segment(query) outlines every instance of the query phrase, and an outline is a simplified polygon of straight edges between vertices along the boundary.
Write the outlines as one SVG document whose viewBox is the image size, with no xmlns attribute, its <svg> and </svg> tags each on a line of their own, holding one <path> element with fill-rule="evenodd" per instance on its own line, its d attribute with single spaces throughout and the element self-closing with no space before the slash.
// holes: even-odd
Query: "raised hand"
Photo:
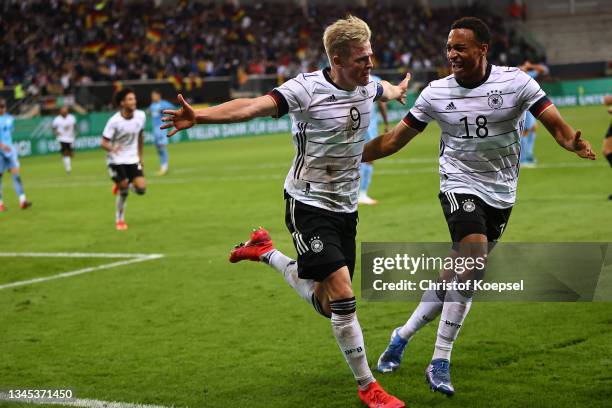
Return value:
<svg viewBox="0 0 612 408">
<path fill-rule="evenodd" d="M 581 130 L 577 130 L 573 142 L 573 149 L 576 154 L 581 157 L 586 159 L 595 160 L 596 157 L 594 152 L 593 152 L 590 144 L 588 141 L 581 139 Z"/>
<path fill-rule="evenodd" d="M 400 89 L 400 95 L 397 99 L 401 104 L 405 104 L 406 100 L 406 95 L 408 87 L 409 82 L 411 78 L 411 74 L 407 73 L 404 79 L 398 84 L 398 88 Z"/>
<path fill-rule="evenodd" d="M 169 122 L 162 125 L 159 129 L 168 129 L 175 128 L 168 132 L 167 137 L 171 137 L 179 131 L 184 129 L 188 129 L 196 124 L 195 111 L 184 99 L 180 93 L 178 96 L 178 100 L 181 105 L 181 108 L 177 110 L 165 110 L 161 112 L 165 115 L 162 119 L 163 122 Z"/>
</svg>

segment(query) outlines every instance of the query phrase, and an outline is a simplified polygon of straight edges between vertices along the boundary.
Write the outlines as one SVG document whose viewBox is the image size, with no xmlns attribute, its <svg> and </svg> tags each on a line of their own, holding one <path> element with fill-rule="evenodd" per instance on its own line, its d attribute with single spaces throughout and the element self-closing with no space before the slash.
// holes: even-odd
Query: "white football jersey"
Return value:
<svg viewBox="0 0 612 408">
<path fill-rule="evenodd" d="M 536 118 L 552 104 L 536 81 L 518 68 L 489 65 L 484 80 L 470 87 L 460 85 L 453 75 L 431 82 L 420 94 L 411 110 L 404 119 L 405 124 L 421 132 L 431 120 L 438 122 L 441 130 L 439 166 L 441 192 L 448 192 L 474 194 L 495 208 L 509 208 L 515 203 L 520 159 L 520 139 L 524 124 L 524 114 L 528 109 Z"/>
<path fill-rule="evenodd" d="M 115 113 L 107 122 L 103 132 L 103 137 L 111 142 L 114 147 L 119 145 L 120 149 L 117 153 L 108 153 L 107 157 L 109 164 L 135 164 L 139 162 L 138 147 L 138 137 L 140 132 L 144 130 L 146 120 L 146 116 L 144 112 L 140 110 L 135 110 L 131 119 L 124 118 L 120 112 Z"/>
<path fill-rule="evenodd" d="M 382 96 L 383 88 L 379 82 L 373 81 L 352 91 L 343 90 L 332 82 L 328 68 L 316 72 L 300 74 L 269 93 L 276 102 L 279 117 L 289 112 L 292 122 L 293 142 L 296 154 L 285 181 L 284 188 L 289 195 L 305 204 L 337 212 L 353 212 L 357 210 L 359 183 L 359 169 L 374 101 Z"/>
<path fill-rule="evenodd" d="M 71 114 L 69 114 L 65 117 L 59 115 L 55 117 L 52 123 L 52 127 L 57 133 L 57 138 L 60 142 L 69 143 L 74 143 L 75 137 L 75 132 L 76 118 Z"/>
</svg>

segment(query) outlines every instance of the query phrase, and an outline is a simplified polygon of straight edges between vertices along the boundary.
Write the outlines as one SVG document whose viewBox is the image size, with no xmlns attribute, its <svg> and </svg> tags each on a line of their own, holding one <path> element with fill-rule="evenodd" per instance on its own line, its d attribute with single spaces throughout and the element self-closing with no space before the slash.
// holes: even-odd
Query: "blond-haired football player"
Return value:
<svg viewBox="0 0 612 408">
<path fill-rule="evenodd" d="M 397 99 L 403 102 L 409 76 L 396 87 L 384 81 L 371 81 L 370 76 L 372 65 L 371 33 L 366 23 L 357 17 L 350 16 L 334 23 L 325 30 L 323 40 L 331 67 L 314 72 L 300 74 L 263 96 L 250 99 L 237 99 L 217 106 L 195 111 L 179 94 L 180 110 L 167 110 L 163 128 L 172 128 L 169 135 L 198 124 L 241 122 L 264 116 L 280 117 L 288 113 L 291 119 L 295 157 L 284 184 L 286 207 L 285 221 L 297 251 L 297 261 L 274 249 L 269 234 L 263 229 L 254 230 L 249 241 L 234 249 L 230 256 L 231 263 L 243 260 L 263 261 L 276 269 L 300 296 L 313 305 L 317 312 L 331 319 L 333 334 L 357 382 L 359 396 L 366 405 L 379 408 L 404 407 L 404 403 L 385 392 L 373 377 L 367 362 L 363 337 L 356 313 L 356 302 L 351 282 L 355 263 L 355 243 L 359 186 L 359 168 L 367 131 L 375 101 Z"/>
</svg>

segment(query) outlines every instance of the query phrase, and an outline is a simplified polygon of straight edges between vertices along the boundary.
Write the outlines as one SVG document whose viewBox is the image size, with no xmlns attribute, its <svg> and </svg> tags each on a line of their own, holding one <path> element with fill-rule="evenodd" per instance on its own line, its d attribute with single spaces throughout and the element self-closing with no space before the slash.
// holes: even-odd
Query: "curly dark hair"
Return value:
<svg viewBox="0 0 612 408">
<path fill-rule="evenodd" d="M 480 19 L 476 17 L 463 17 L 453 22 L 451 26 L 451 30 L 456 29 L 467 29 L 472 30 L 474 34 L 477 41 L 485 44 L 489 44 L 491 36 L 489 28 L 485 22 Z"/>
</svg>

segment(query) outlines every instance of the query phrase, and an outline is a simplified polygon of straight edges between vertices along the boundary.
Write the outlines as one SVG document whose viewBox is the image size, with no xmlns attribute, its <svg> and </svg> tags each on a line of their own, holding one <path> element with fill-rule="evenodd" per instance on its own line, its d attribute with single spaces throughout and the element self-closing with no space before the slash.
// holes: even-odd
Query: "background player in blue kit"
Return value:
<svg viewBox="0 0 612 408">
<path fill-rule="evenodd" d="M 14 188 L 19 198 L 20 208 L 25 209 L 31 206 L 31 202 L 27 201 L 20 176 L 19 163 L 16 150 L 12 141 L 12 133 L 14 129 L 14 118 L 6 112 L 6 102 L 0 98 L 0 211 L 5 211 L 5 207 L 3 203 L 2 194 L 2 176 L 5 170 L 9 170 L 13 177 Z"/>
<path fill-rule="evenodd" d="M 377 200 L 370 198 L 367 193 L 369 186 L 371 183 L 373 171 L 373 163 L 369 162 L 360 164 L 360 191 L 358 203 L 364 205 L 373 205 L 377 204 Z M 379 100 L 374 104 L 366 137 L 366 141 L 370 141 L 378 136 L 378 110 L 380 111 L 384 124 L 384 131 L 385 133 L 389 131 L 389 124 L 387 114 L 387 107 L 385 102 Z M 374 75 L 370 75 L 371 80 L 380 82 L 381 78 Z"/>
<path fill-rule="evenodd" d="M 524 130 L 520 141 L 521 147 L 521 156 L 520 163 L 525 167 L 535 166 L 536 160 L 534 156 L 534 150 L 537 126 L 536 118 L 527 110 L 525 117 Z M 527 60 L 519 68 L 535 79 L 540 75 L 544 75 L 548 73 L 548 68 L 542 64 L 534 64 Z"/>
<path fill-rule="evenodd" d="M 149 108 L 152 120 L 152 127 L 155 143 L 160 161 L 160 169 L 157 175 L 165 175 L 168 170 L 168 161 L 169 161 L 167 148 L 168 140 L 166 133 L 159 128 L 162 124 L 161 117 L 162 119 L 162 111 L 166 109 L 173 109 L 174 107 L 171 103 L 163 99 L 162 99 L 160 91 L 154 89 L 151 93 L 151 100 L 152 102 Z"/>
</svg>

